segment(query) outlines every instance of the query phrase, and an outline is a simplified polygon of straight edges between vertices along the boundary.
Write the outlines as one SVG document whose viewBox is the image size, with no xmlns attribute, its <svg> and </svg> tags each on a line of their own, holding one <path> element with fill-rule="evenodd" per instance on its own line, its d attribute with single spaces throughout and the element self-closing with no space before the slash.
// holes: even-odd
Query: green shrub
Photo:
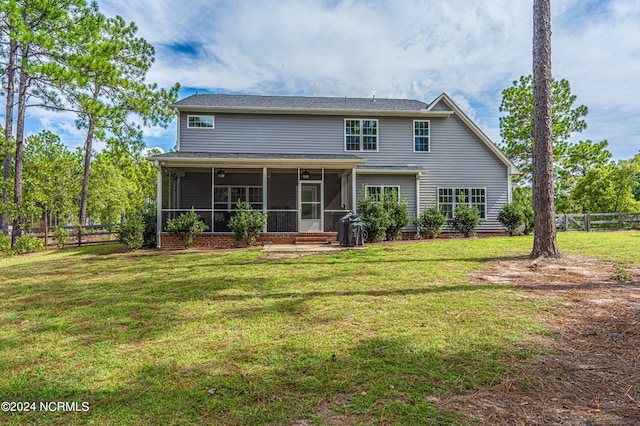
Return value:
<svg viewBox="0 0 640 426">
<path fill-rule="evenodd" d="M 461 204 L 454 209 L 454 217 L 452 220 L 452 226 L 465 238 L 475 234 L 477 226 L 481 223 L 480 212 L 476 207 L 472 207 Z"/>
<path fill-rule="evenodd" d="M 18 237 L 15 243 L 11 249 L 11 254 L 19 254 L 17 255 L 47 250 L 43 241 L 36 237 L 26 235 Z"/>
<path fill-rule="evenodd" d="M 525 235 L 529 235 L 533 231 L 534 223 L 534 214 L 532 206 L 532 191 L 530 187 L 518 187 L 513 189 L 513 203 L 518 205 L 522 211 L 523 217 L 523 222 L 525 226 L 524 233 Z"/>
<path fill-rule="evenodd" d="M 525 205 L 527 206 L 522 207 L 524 222 L 525 227 L 524 232 L 525 235 L 529 235 L 533 231 L 534 225 L 534 213 L 533 208 L 529 205 Z"/>
<path fill-rule="evenodd" d="M 130 249 L 136 250 L 142 247 L 144 243 L 144 225 L 141 213 L 135 213 L 128 216 L 126 221 L 120 225 L 118 233 L 118 239 Z"/>
<path fill-rule="evenodd" d="M 368 237 L 367 238 L 367 242 L 376 242 L 383 241 L 386 237 L 387 233 L 386 231 L 390 224 L 390 219 L 382 204 L 378 199 L 374 197 L 366 196 L 357 201 L 358 214 L 359 214 L 366 227 Z"/>
<path fill-rule="evenodd" d="M 367 242 L 377 242 L 387 240 L 393 240 L 399 238 L 403 229 L 408 225 L 410 221 L 407 209 L 407 201 L 394 190 L 383 195 L 379 196 L 366 196 L 357 201 L 357 209 L 360 216 L 366 227 L 368 236 Z"/>
<path fill-rule="evenodd" d="M 54 231 L 52 237 L 55 242 L 58 249 L 63 249 L 66 242 L 68 241 L 69 237 L 69 231 L 65 228 L 61 227 L 57 227 Z"/>
<path fill-rule="evenodd" d="M 408 204 L 405 198 L 401 196 L 400 197 L 395 190 L 388 194 L 385 194 L 383 202 L 383 206 L 389 218 L 389 223 L 385 232 L 387 240 L 397 240 L 401 235 L 402 230 L 410 223 L 409 214 L 407 210 L 407 206 Z"/>
<path fill-rule="evenodd" d="M 514 203 L 508 203 L 503 206 L 497 217 L 498 221 L 502 224 L 509 234 L 511 236 L 516 235 L 519 227 L 521 226 L 524 220 L 524 215 L 521 208 L 518 204 Z"/>
<path fill-rule="evenodd" d="M 266 224 L 266 216 L 262 211 L 254 210 L 248 202 L 243 202 L 239 201 L 236 206 L 236 210 L 234 216 L 228 221 L 228 226 L 233 233 L 236 240 L 244 242 L 250 246 L 256 243 L 256 237 L 263 231 Z"/>
<path fill-rule="evenodd" d="M 180 239 L 186 248 L 190 247 L 193 243 L 196 237 L 198 236 L 209 228 L 198 214 L 197 215 L 193 209 L 191 211 L 184 213 L 173 219 L 169 219 L 165 227 L 165 231 L 173 235 L 177 235 Z"/>
<path fill-rule="evenodd" d="M 440 234 L 442 227 L 446 221 L 446 216 L 439 211 L 437 207 L 434 207 L 424 210 L 420 216 L 413 221 L 417 227 L 420 238 L 425 237 L 431 239 Z"/>
<path fill-rule="evenodd" d="M 9 237 L 4 234 L 0 232 L 0 254 L 8 254 L 10 250 L 11 246 L 10 241 L 10 237 Z"/>
<path fill-rule="evenodd" d="M 142 221 L 144 225 L 143 237 L 144 241 L 144 246 L 151 247 L 156 247 L 157 229 L 157 213 L 155 204 L 151 203 L 143 210 L 142 215 Z"/>
</svg>

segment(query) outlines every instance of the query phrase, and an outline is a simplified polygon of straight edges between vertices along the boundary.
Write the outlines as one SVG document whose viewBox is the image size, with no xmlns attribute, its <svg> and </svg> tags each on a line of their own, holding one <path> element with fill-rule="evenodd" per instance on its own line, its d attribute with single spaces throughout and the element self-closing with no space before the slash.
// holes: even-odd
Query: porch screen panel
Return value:
<svg viewBox="0 0 640 426">
<path fill-rule="evenodd" d="M 229 193 L 229 188 L 225 187 L 215 186 L 214 203 L 214 208 L 223 210 L 228 209 Z"/>
<path fill-rule="evenodd" d="M 262 204 L 263 198 L 263 192 L 261 187 L 251 187 L 247 189 L 249 190 L 248 196 L 248 200 L 253 209 L 262 210 L 263 202 Z"/>
</svg>

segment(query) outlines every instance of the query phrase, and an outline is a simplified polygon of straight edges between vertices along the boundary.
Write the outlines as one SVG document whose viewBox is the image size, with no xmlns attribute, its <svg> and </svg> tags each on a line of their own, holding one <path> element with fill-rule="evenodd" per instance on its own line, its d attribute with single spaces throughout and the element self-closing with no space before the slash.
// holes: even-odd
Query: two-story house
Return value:
<svg viewBox="0 0 640 426">
<path fill-rule="evenodd" d="M 267 225 L 261 241 L 294 242 L 297 238 L 313 236 L 329 240 L 334 238 L 339 218 L 357 207 L 357 200 L 367 194 L 376 194 L 395 190 L 407 200 L 409 212 L 412 219 L 426 208 L 435 206 L 450 216 L 459 203 L 478 207 L 483 220 L 478 232 L 498 232 L 504 230 L 496 218 L 499 211 L 511 199 L 511 176 L 519 172 L 486 135 L 444 93 L 428 105 L 418 100 L 231 95 L 204 94 L 187 97 L 173 105 L 177 114 L 177 151 L 149 157 L 158 168 L 158 242 L 171 241 L 162 231 L 167 219 L 193 208 L 211 228 L 198 244 L 217 248 L 231 242 L 227 223 L 240 199 L 267 213 Z M 415 234 L 415 225 L 411 224 L 404 231 Z"/>
</svg>

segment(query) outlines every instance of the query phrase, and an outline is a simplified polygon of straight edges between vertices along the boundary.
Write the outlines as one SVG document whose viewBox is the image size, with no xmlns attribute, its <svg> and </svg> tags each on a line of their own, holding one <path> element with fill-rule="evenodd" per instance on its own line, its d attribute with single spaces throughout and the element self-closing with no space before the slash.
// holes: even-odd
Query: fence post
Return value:
<svg viewBox="0 0 640 426">
<path fill-rule="evenodd" d="M 564 231 L 567 232 L 569 231 L 569 227 L 568 216 L 567 214 L 564 214 L 563 221 L 564 227 Z"/>
<path fill-rule="evenodd" d="M 48 211 L 46 207 L 44 210 L 44 238 L 45 250 L 48 249 L 48 235 L 49 231 L 47 217 L 47 215 Z"/>
<path fill-rule="evenodd" d="M 622 213 L 618 213 L 618 223 L 620 231 L 622 228 L 623 230 L 623 226 Z"/>
<path fill-rule="evenodd" d="M 585 217 L 585 223 L 586 231 L 589 232 L 591 231 L 591 221 L 590 214 L 586 214 Z"/>
</svg>

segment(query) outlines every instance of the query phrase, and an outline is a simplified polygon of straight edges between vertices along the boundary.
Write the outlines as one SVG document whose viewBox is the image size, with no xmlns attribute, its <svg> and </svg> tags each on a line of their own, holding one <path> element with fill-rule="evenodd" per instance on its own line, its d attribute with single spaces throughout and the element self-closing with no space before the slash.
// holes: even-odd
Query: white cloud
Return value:
<svg viewBox="0 0 640 426">
<path fill-rule="evenodd" d="M 166 152 L 164 148 L 157 146 L 153 146 L 155 147 L 150 147 L 143 149 L 142 154 L 144 156 L 146 156 L 151 155 L 153 150 L 157 150 L 161 153 L 165 153 Z"/>
<path fill-rule="evenodd" d="M 100 9 L 108 16 L 118 14 L 138 25 L 139 34 L 156 46 L 156 61 L 147 78 L 165 88 L 178 81 L 183 87 L 214 91 L 269 94 L 341 96 L 409 97 L 429 102 L 442 92 L 447 92 L 495 141 L 499 141 L 499 107 L 502 91 L 521 75 L 531 74 L 532 7 L 531 2 L 462 0 L 343 0 L 327 1 L 285 0 L 193 0 L 176 7 L 176 2 L 165 0 L 99 0 Z M 590 107 L 588 131 L 576 138 L 608 139 L 615 156 L 622 159 L 638 151 L 640 144 L 636 135 L 640 134 L 640 86 L 637 82 L 640 71 L 640 3 L 634 0 L 610 0 L 600 2 L 566 0 L 552 3 L 553 51 L 553 76 L 569 79 L 578 103 Z M 175 130 L 147 129 L 144 136 L 152 142 L 171 149 L 175 142 Z M 55 115 L 47 124 L 74 138 L 73 120 Z"/>
</svg>

